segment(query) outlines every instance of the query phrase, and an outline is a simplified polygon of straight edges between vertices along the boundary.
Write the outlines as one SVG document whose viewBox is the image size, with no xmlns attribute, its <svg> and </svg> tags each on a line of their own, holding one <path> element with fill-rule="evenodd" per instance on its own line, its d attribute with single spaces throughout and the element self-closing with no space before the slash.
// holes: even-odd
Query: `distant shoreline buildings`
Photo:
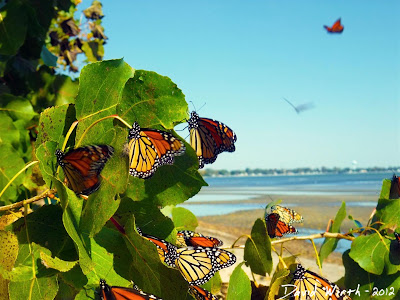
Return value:
<svg viewBox="0 0 400 300">
<path fill-rule="evenodd" d="M 262 169 L 258 168 L 254 169 L 247 168 L 244 170 L 233 170 L 229 171 L 224 169 L 220 170 L 209 169 L 201 170 L 199 171 L 202 176 L 210 177 L 227 176 L 279 176 L 304 175 L 311 175 L 334 174 L 351 174 L 370 173 L 387 172 L 400 173 L 400 167 L 378 167 L 360 168 L 356 168 L 352 167 L 342 168 L 335 167 L 331 168 L 324 167 L 318 168 L 312 168 L 304 167 L 306 168 L 282 169 Z"/>
</svg>

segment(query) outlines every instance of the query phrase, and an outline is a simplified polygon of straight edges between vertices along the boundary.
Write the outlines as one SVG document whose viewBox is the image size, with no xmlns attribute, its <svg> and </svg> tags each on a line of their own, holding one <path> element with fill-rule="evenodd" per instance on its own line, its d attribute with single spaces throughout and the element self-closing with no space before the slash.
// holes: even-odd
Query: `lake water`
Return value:
<svg viewBox="0 0 400 300">
<path fill-rule="evenodd" d="M 378 198 L 382 184 L 382 180 L 386 178 L 391 178 L 393 173 L 386 173 L 339 174 L 313 175 L 279 176 L 228 177 L 210 177 L 205 179 L 209 186 L 203 188 L 197 195 L 190 199 L 180 206 L 184 207 L 190 210 L 198 217 L 211 215 L 226 214 L 242 210 L 263 209 L 266 204 L 253 202 L 252 200 L 262 197 L 269 197 L 273 198 L 273 195 L 374 195 Z M 374 207 L 377 203 L 367 202 L 349 202 L 346 206 L 367 206 Z M 341 203 L 334 203 L 330 202 L 325 205 L 340 205 Z M 296 206 L 294 203 L 284 203 L 291 207 Z"/>
</svg>

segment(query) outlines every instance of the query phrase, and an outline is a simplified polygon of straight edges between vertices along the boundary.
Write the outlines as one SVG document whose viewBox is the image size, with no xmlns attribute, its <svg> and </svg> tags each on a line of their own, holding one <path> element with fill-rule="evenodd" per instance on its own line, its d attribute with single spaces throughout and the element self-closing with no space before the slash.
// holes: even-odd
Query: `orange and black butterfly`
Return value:
<svg viewBox="0 0 400 300">
<path fill-rule="evenodd" d="M 156 245 L 160 259 L 170 267 L 178 269 L 189 284 L 194 285 L 202 285 L 212 278 L 217 271 L 232 265 L 236 262 L 236 257 L 234 254 L 222 249 L 205 247 L 192 247 L 178 248 L 170 243 L 156 237 L 147 235 L 142 233 L 142 236 Z"/>
<path fill-rule="evenodd" d="M 105 281 L 106 280 L 100 279 L 100 288 L 101 292 L 100 297 L 101 300 L 152 300 L 150 299 L 157 300 L 162 300 L 162 299 L 153 295 L 145 293 L 138 289 L 115 286 L 110 287 Z"/>
<path fill-rule="evenodd" d="M 303 221 L 303 217 L 299 214 L 293 210 L 279 205 L 276 205 L 271 207 L 271 211 L 272 213 L 276 213 L 280 216 L 280 220 L 287 224 L 298 223 L 302 223 Z"/>
<path fill-rule="evenodd" d="M 390 194 L 389 199 L 396 199 L 400 198 L 400 178 L 394 174 L 392 178 L 391 183 Z"/>
<path fill-rule="evenodd" d="M 208 291 L 198 286 L 190 285 L 189 288 L 189 293 L 197 300 L 217 300 L 219 299 Z"/>
<path fill-rule="evenodd" d="M 267 227 L 267 232 L 270 238 L 281 237 L 284 235 L 288 234 L 297 233 L 297 230 L 292 226 L 280 220 L 280 218 L 279 214 L 275 213 L 270 213 L 272 214 L 266 214 L 265 219 L 265 220 Z"/>
<path fill-rule="evenodd" d="M 77 148 L 64 153 L 61 150 L 57 149 L 55 153 L 57 158 L 57 162 L 62 168 L 64 172 L 68 187 L 74 191 L 78 195 L 82 194 L 84 195 L 88 195 L 96 191 L 100 186 L 100 178 L 99 176 L 105 164 L 112 155 L 114 151 L 113 147 L 106 145 L 92 145 L 94 146 L 89 146 Z"/>
<path fill-rule="evenodd" d="M 174 157 L 184 154 L 185 150 L 184 144 L 170 133 L 164 131 L 146 128 L 141 128 L 137 122 L 134 122 L 128 136 L 128 147 L 130 175 L 141 178 L 150 178 L 160 166 L 168 164 L 170 165 L 174 163 Z"/>
<path fill-rule="evenodd" d="M 196 112 L 192 112 L 189 120 L 188 121 L 188 128 L 190 132 L 190 144 L 197 154 L 199 161 L 199 169 L 203 168 L 205 164 L 210 164 L 214 162 L 219 154 L 223 152 L 235 152 L 235 143 L 237 139 L 236 134 L 227 126 L 221 122 L 211 119 L 205 118 L 201 118 Z"/>
<path fill-rule="evenodd" d="M 344 28 L 341 24 L 341 20 L 340 18 L 331 26 L 333 27 L 329 27 L 325 25 L 324 24 L 324 28 L 327 30 L 328 33 L 342 33 L 344 29 Z"/>
<path fill-rule="evenodd" d="M 184 231 L 178 231 L 177 234 L 177 246 L 180 247 L 194 246 L 195 247 L 199 246 L 200 247 L 219 247 L 223 245 L 222 241 L 218 239 L 213 237 L 205 236 L 199 233 L 187 230 L 182 230 Z"/>
<path fill-rule="evenodd" d="M 400 234 L 396 232 L 394 232 L 394 233 L 396 240 L 400 246 Z"/>
<path fill-rule="evenodd" d="M 295 292 L 290 296 L 289 300 L 302 300 L 306 299 L 319 300 L 351 300 L 351 298 L 346 295 L 346 291 L 342 291 L 338 286 L 327 279 L 322 277 L 315 273 L 311 271 L 306 270 L 301 264 L 298 264 L 293 276 L 291 283 L 295 286 Z"/>
</svg>

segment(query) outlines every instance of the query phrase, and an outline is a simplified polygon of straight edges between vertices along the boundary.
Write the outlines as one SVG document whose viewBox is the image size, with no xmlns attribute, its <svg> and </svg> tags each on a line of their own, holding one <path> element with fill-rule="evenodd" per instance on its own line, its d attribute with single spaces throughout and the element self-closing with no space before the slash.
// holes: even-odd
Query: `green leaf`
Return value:
<svg viewBox="0 0 400 300">
<path fill-rule="evenodd" d="M 28 18 L 26 10 L 22 1 L 15 0 L 8 2 L 5 6 L 0 9 L 0 55 L 15 55 L 20 47 L 23 45 L 27 31 L 28 24 L 25 20 Z"/>
<path fill-rule="evenodd" d="M 273 264 L 271 253 L 271 242 L 266 229 L 265 223 L 262 219 L 257 219 L 254 224 L 252 228 L 251 234 L 251 238 L 248 238 L 245 244 L 244 255 L 244 259 L 246 262 L 246 266 L 250 266 L 252 272 L 263 276 L 271 272 Z"/>
<path fill-rule="evenodd" d="M 177 231 L 182 230 L 189 230 L 194 231 L 198 225 L 198 222 L 196 217 L 192 212 L 185 208 L 181 207 L 174 207 L 172 211 L 172 217 L 175 227 Z"/>
<path fill-rule="evenodd" d="M 381 224 L 380 230 L 387 228 L 397 228 L 400 223 L 400 199 L 379 199 L 378 204 L 376 208 L 376 213 L 374 221 L 379 221 L 382 225 Z"/>
<path fill-rule="evenodd" d="M 56 56 L 47 49 L 45 45 L 43 45 L 42 50 L 40 56 L 43 61 L 45 65 L 52 67 L 57 67 L 57 61 L 58 57 Z"/>
<path fill-rule="evenodd" d="M 81 72 L 78 95 L 75 102 L 76 106 L 76 113 L 77 119 L 81 120 L 77 129 L 77 140 L 79 140 L 86 129 L 96 121 L 104 117 L 116 114 L 116 107 L 120 100 L 121 94 L 127 80 L 133 76 L 134 70 L 121 59 L 93 63 L 84 67 Z M 113 128 L 113 119 L 107 119 L 98 123 L 92 127 L 84 137 L 82 141 L 82 145 L 98 144 L 105 143 L 110 143 L 114 135 L 114 131 L 109 129 Z"/>
<path fill-rule="evenodd" d="M 130 219 L 126 224 L 126 236 L 125 241 L 134 262 L 131 267 L 132 280 L 144 291 L 148 293 L 152 293 L 164 299 L 176 300 L 184 298 L 182 297 L 187 295 L 188 285 L 178 270 L 172 269 L 167 267 L 161 262 L 154 244 L 138 235 L 134 229 L 135 225 L 134 220 Z"/>
<path fill-rule="evenodd" d="M 336 248 L 339 240 L 334 238 L 325 238 L 323 243 L 320 249 L 319 255 L 321 264 L 321 266 L 323 262 L 329 255 L 329 254 L 333 252 Z M 339 233 L 340 231 L 340 227 L 342 223 L 346 216 L 346 206 L 345 202 L 342 202 L 342 204 L 329 230 L 329 232 L 334 233 Z"/>
<path fill-rule="evenodd" d="M 7 144 L 14 147 L 16 149 L 18 149 L 20 138 L 20 133 L 18 129 L 15 126 L 13 122 L 12 118 L 5 113 L 4 112 L 0 112 L 0 125 L 2 129 L 2 133 L 0 139 L 0 144 Z"/>
<path fill-rule="evenodd" d="M 9 94 L 0 95 L 0 104 L 2 108 L 0 110 L 7 112 L 10 117 L 14 120 L 24 120 L 25 127 L 37 114 L 33 109 L 32 105 L 29 100 L 25 98 L 16 96 Z"/>
<path fill-rule="evenodd" d="M 393 274 L 384 276 L 371 274 L 362 269 L 357 262 L 352 259 L 349 254 L 349 249 L 343 255 L 343 264 L 345 268 L 345 285 L 347 290 L 351 289 L 359 292 L 358 297 L 354 296 L 354 292 L 349 296 L 353 299 L 359 299 L 363 300 L 370 299 L 386 299 L 384 300 L 393 299 L 398 299 L 400 294 L 400 272 Z M 372 297 L 372 293 L 377 290 L 383 290 L 386 296 L 376 296 Z M 390 291 L 396 295 L 392 296 L 389 296 Z M 385 292 L 387 288 L 388 292 Z"/>
<path fill-rule="evenodd" d="M 17 237 L 13 233 L 6 231 L 0 230 L 0 267 L 2 270 L 0 273 L 3 276 L 0 276 L 0 299 L 8 299 L 8 288 L 9 280 L 4 278 L 5 273 L 11 271 L 13 267 L 18 254 L 19 247 Z"/>
<path fill-rule="evenodd" d="M 244 262 L 241 262 L 234 270 L 230 278 L 229 283 L 227 295 L 227 300 L 234 300 L 241 299 L 245 300 L 251 298 L 251 284 L 249 279 L 245 272 L 242 270 L 242 266 Z"/>
<path fill-rule="evenodd" d="M 265 300 L 274 300 L 277 298 L 274 296 L 278 295 L 280 289 L 282 285 L 285 281 L 290 273 L 291 272 L 287 269 L 279 269 L 281 270 L 275 272 L 271 280 L 271 282 L 265 298 Z"/>
<path fill-rule="evenodd" d="M 351 249 L 349 255 L 354 261 L 358 263 L 361 268 L 370 273 L 378 275 L 381 275 L 385 269 L 385 274 L 393 274 L 400 270 L 400 265 L 395 265 L 391 263 L 390 248 L 391 240 L 382 236 L 378 233 L 374 233 L 366 236 L 359 236 L 352 242 Z"/>
<path fill-rule="evenodd" d="M 220 275 L 218 271 L 211 279 L 201 286 L 202 287 L 207 290 L 211 292 L 213 294 L 218 293 L 221 289 L 222 284 L 222 280 Z"/>
<path fill-rule="evenodd" d="M 19 254 L 15 263 L 15 269 L 22 267 L 25 268 L 30 268 L 31 272 L 29 273 L 32 275 L 27 278 L 25 273 L 21 274 L 10 282 L 9 289 L 10 300 L 17 299 L 53 299 L 57 293 L 58 289 L 57 278 L 56 273 L 52 270 L 48 270 L 40 263 L 40 252 L 44 252 L 50 254 L 49 250 L 34 243 L 29 244 L 20 244 Z"/>
<path fill-rule="evenodd" d="M 94 63 L 99 61 L 103 59 L 104 54 L 104 50 L 103 41 L 101 40 L 91 40 L 93 41 L 83 42 L 82 49 L 87 57 L 87 61 Z"/>
<path fill-rule="evenodd" d="M 390 197 L 391 181 L 390 179 L 384 179 L 382 185 L 381 191 L 379 199 L 385 199 L 389 200 Z"/>
<path fill-rule="evenodd" d="M 58 281 L 59 289 L 57 294 L 55 298 L 55 300 L 74 299 L 78 292 L 78 291 L 71 286 L 65 282 L 59 277 L 58 276 Z"/>
<path fill-rule="evenodd" d="M 0 144 L 0 154 L 2 158 L 0 161 L 0 192 L 9 182 L 25 165 L 23 160 L 18 153 L 11 145 L 7 144 Z M 24 177 L 22 173 L 21 175 L 17 177 L 7 189 L 2 196 L 0 203 L 3 202 L 3 204 L 9 204 L 15 201 L 19 187 L 22 184 Z"/>
<path fill-rule="evenodd" d="M 58 270 L 62 272 L 66 272 L 73 268 L 78 262 L 79 261 L 65 261 L 60 259 L 56 257 L 53 258 L 47 254 L 41 251 L 40 256 L 42 263 L 46 268 L 50 268 Z"/>
</svg>

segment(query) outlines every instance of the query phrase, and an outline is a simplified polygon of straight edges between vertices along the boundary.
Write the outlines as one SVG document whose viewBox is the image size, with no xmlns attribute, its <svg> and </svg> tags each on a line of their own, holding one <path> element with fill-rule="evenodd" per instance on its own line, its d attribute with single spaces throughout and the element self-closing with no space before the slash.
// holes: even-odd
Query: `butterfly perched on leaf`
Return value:
<svg viewBox="0 0 400 300">
<path fill-rule="evenodd" d="M 273 213 L 277 213 L 279 216 L 281 221 L 282 221 L 287 224 L 298 223 L 302 223 L 303 221 L 303 217 L 299 214 L 293 210 L 279 205 L 276 205 L 271 207 L 271 212 Z"/>
<path fill-rule="evenodd" d="M 219 299 L 208 291 L 201 287 L 193 285 L 190 285 L 189 288 L 189 293 L 197 300 L 217 300 Z"/>
<path fill-rule="evenodd" d="M 192 112 L 189 120 L 188 121 L 188 127 L 190 134 L 190 143 L 193 149 L 194 149 L 199 160 L 199 169 L 203 168 L 205 164 L 210 164 L 214 162 L 219 154 L 223 152 L 235 152 L 235 143 L 237 139 L 236 134 L 227 126 L 221 122 L 207 118 L 201 118 L 196 112 Z"/>
<path fill-rule="evenodd" d="M 344 29 L 344 28 L 341 24 L 341 20 L 340 18 L 331 26 L 333 27 L 329 27 L 325 25 L 324 24 L 324 28 L 327 30 L 328 33 L 342 33 Z"/>
<path fill-rule="evenodd" d="M 293 226 L 286 223 L 280 220 L 280 218 L 279 214 L 275 213 L 270 213 L 272 214 L 266 214 L 265 216 L 265 220 L 267 228 L 267 232 L 270 238 L 281 237 L 287 234 L 292 234 L 297 233 L 297 231 Z"/>
<path fill-rule="evenodd" d="M 202 285 L 212 278 L 217 271 L 232 265 L 236 262 L 236 257 L 234 254 L 222 249 L 205 247 L 191 247 L 179 248 L 164 240 L 142 233 L 142 236 L 156 245 L 160 259 L 172 268 L 177 268 L 181 273 L 187 282 L 192 285 Z"/>
<path fill-rule="evenodd" d="M 58 149 L 57 149 L 55 153 L 58 165 L 60 165 L 63 170 L 68 187 L 74 191 L 78 195 L 82 194 L 84 195 L 88 195 L 96 191 L 100 186 L 101 180 L 99 175 L 105 164 L 112 155 L 114 151 L 113 147 L 106 145 L 94 145 L 73 149 L 65 153 Z"/>
<path fill-rule="evenodd" d="M 100 298 L 102 300 L 148 300 L 152 299 L 157 300 L 162 300 L 162 299 L 153 295 L 145 293 L 139 289 L 114 286 L 110 287 L 105 280 L 101 279 L 100 282 L 100 291 L 101 289 Z"/>
<path fill-rule="evenodd" d="M 396 199 L 400 198 L 400 177 L 399 177 L 394 174 L 392 178 L 391 183 L 390 194 L 389 199 Z"/>
<path fill-rule="evenodd" d="M 141 128 L 137 122 L 134 122 L 128 134 L 128 148 L 130 175 L 144 179 L 149 178 L 154 174 L 158 167 L 168 164 L 171 165 L 174 163 L 174 157 L 184 154 L 185 150 L 184 144 L 170 133 L 160 130 L 145 128 Z"/>
<path fill-rule="evenodd" d="M 178 231 L 177 234 L 177 246 L 180 247 L 194 246 L 207 247 L 219 247 L 223 245 L 222 241 L 214 237 L 205 236 L 200 233 L 195 232 L 186 230 L 182 230 L 184 231 Z"/>
<path fill-rule="evenodd" d="M 292 293 L 289 299 L 292 300 L 302 300 L 306 299 L 319 300 L 351 300 L 351 298 L 335 284 L 325 278 L 320 276 L 314 272 L 306 270 L 301 264 L 298 264 L 296 269 L 293 274 L 293 278 L 291 282 L 295 287 L 296 292 Z"/>
</svg>

